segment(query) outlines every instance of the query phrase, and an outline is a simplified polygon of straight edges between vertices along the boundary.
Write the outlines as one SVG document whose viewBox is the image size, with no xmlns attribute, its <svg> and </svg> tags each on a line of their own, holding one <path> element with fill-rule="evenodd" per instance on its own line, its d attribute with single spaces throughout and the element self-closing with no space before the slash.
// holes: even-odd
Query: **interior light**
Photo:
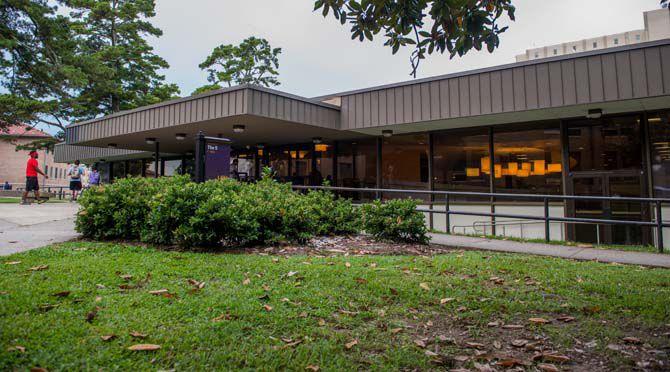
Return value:
<svg viewBox="0 0 670 372">
<path fill-rule="evenodd" d="M 187 136 L 187 134 L 183 133 L 179 133 L 175 134 L 176 141 L 177 140 L 185 140 Z"/>
<path fill-rule="evenodd" d="M 316 144 L 320 144 L 322 142 L 322 138 L 320 137 L 314 137 L 312 140 L 313 143 Z"/>
<path fill-rule="evenodd" d="M 145 138 L 146 145 L 147 144 L 151 145 L 155 144 L 157 139 L 152 137 L 147 137 L 149 138 Z"/>
<path fill-rule="evenodd" d="M 479 168 L 466 168 L 466 176 L 469 177 L 478 177 L 480 176 L 480 172 Z"/>
<path fill-rule="evenodd" d="M 259 143 L 255 146 L 259 149 L 263 149 L 265 145 L 263 143 Z"/>
<path fill-rule="evenodd" d="M 110 143 L 106 146 L 111 149 L 115 149 L 117 148 L 117 144 L 113 143 Z"/>
<path fill-rule="evenodd" d="M 597 119 L 601 118 L 603 113 L 602 109 L 597 109 L 589 109 L 587 113 L 586 118 L 591 119 Z"/>
<path fill-rule="evenodd" d="M 393 135 L 393 131 L 391 130 L 382 130 L 382 135 L 383 137 L 387 137 L 387 138 L 392 136 Z"/>
<path fill-rule="evenodd" d="M 245 130 L 245 125 L 241 125 L 237 124 L 239 125 L 233 125 L 233 132 L 236 133 L 243 133 Z"/>
</svg>

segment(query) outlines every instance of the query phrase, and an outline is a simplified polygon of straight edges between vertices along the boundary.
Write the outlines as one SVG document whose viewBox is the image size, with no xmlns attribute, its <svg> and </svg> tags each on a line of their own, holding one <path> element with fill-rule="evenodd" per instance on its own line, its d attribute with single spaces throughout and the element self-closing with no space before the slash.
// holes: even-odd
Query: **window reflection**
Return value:
<svg viewBox="0 0 670 372">
<path fill-rule="evenodd" d="M 382 182 L 383 188 L 400 189 L 428 189 L 428 134 L 413 134 L 411 135 L 399 135 L 384 139 L 382 147 Z M 419 197 L 419 195 L 410 195 L 414 197 Z"/>
<path fill-rule="evenodd" d="M 337 186 L 343 187 L 366 188 L 376 188 L 377 141 L 373 138 L 352 141 L 346 141 L 338 142 L 337 173 Z M 347 196 L 357 199 L 374 197 L 374 195 L 361 195 L 358 193 L 342 193 Z"/>
<path fill-rule="evenodd" d="M 496 192 L 505 193 L 521 193 L 558 194 L 562 193 L 561 182 L 562 176 L 560 131 L 558 127 L 552 128 L 498 132 L 494 132 L 494 179 Z"/>
<path fill-rule="evenodd" d="M 666 198 L 670 197 L 670 110 L 659 114 L 650 115 L 648 119 L 650 132 L 650 136 L 652 164 L 652 173 L 654 188 L 654 197 Z"/>
<path fill-rule="evenodd" d="M 488 192 L 489 188 L 490 161 L 488 148 L 489 142 L 488 129 L 482 128 L 473 131 L 451 132 L 436 133 L 433 137 L 433 173 L 435 190 L 452 190 Z"/>
</svg>

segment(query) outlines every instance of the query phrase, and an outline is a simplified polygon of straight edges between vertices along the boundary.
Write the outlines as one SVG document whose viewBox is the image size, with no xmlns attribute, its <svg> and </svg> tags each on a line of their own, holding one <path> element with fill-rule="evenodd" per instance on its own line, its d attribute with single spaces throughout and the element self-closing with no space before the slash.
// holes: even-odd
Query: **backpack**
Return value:
<svg viewBox="0 0 670 372">
<path fill-rule="evenodd" d="M 69 175 L 72 179 L 79 179 L 80 177 L 80 171 L 79 167 L 74 166 L 70 168 Z"/>
</svg>

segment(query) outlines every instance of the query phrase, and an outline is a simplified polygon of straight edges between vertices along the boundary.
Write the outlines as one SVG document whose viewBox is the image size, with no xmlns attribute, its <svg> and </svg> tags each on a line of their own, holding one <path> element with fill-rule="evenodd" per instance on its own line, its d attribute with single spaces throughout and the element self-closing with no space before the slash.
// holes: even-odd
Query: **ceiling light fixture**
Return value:
<svg viewBox="0 0 670 372">
<path fill-rule="evenodd" d="M 383 137 L 387 137 L 387 138 L 392 136 L 393 135 L 393 131 L 391 130 L 382 130 L 382 135 Z"/>
<path fill-rule="evenodd" d="M 603 113 L 602 109 L 596 108 L 598 109 L 589 109 L 587 113 L 586 118 L 591 119 L 597 119 L 601 118 Z"/>
<path fill-rule="evenodd" d="M 176 140 L 180 140 L 178 141 L 185 140 L 187 136 L 187 134 L 186 133 L 179 133 L 175 134 L 175 136 Z"/>
<path fill-rule="evenodd" d="M 115 149 L 117 148 L 117 144 L 113 143 L 110 143 L 106 146 L 111 149 Z"/>
<path fill-rule="evenodd" d="M 156 143 L 157 139 L 152 137 L 147 137 L 149 138 L 145 138 L 146 145 L 147 144 L 152 145 Z"/>
<path fill-rule="evenodd" d="M 233 125 L 233 132 L 236 133 L 243 133 L 245 130 L 245 126 L 243 125 L 239 125 L 239 124 L 237 125 Z"/>
<path fill-rule="evenodd" d="M 320 137 L 313 137 L 312 140 L 313 143 L 316 144 L 320 144 L 322 142 L 322 138 Z"/>
<path fill-rule="evenodd" d="M 262 149 L 266 146 L 262 143 L 258 143 L 256 147 L 259 149 Z"/>
</svg>

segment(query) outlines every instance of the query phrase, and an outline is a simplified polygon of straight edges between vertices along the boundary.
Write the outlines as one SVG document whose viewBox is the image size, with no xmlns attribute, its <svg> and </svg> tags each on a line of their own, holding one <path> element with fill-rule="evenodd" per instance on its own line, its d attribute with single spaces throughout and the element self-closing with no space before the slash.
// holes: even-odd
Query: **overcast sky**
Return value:
<svg viewBox="0 0 670 372">
<path fill-rule="evenodd" d="M 164 72 L 168 80 L 179 85 L 182 95 L 188 95 L 197 87 L 206 83 L 206 74 L 197 67 L 216 45 L 235 43 L 251 35 L 265 38 L 275 47 L 284 48 L 280 58 L 280 90 L 307 97 L 395 82 L 409 80 L 409 50 L 392 56 L 390 49 L 382 46 L 383 41 L 361 42 L 351 40 L 348 27 L 330 18 L 324 19 L 319 12 L 312 12 L 314 0 L 191 0 L 187 2 L 176 0 L 157 0 L 157 16 L 151 21 L 165 33 L 162 37 L 151 41 L 157 53 L 168 61 L 170 69 Z M 517 19 L 501 37 L 501 46 L 493 53 L 472 51 L 464 57 L 450 60 L 447 55 L 434 54 L 422 63 L 418 77 L 425 77 L 514 62 L 514 56 L 530 48 L 624 31 L 644 28 L 642 11 L 660 8 L 658 0 L 515 0 Z"/>
</svg>

